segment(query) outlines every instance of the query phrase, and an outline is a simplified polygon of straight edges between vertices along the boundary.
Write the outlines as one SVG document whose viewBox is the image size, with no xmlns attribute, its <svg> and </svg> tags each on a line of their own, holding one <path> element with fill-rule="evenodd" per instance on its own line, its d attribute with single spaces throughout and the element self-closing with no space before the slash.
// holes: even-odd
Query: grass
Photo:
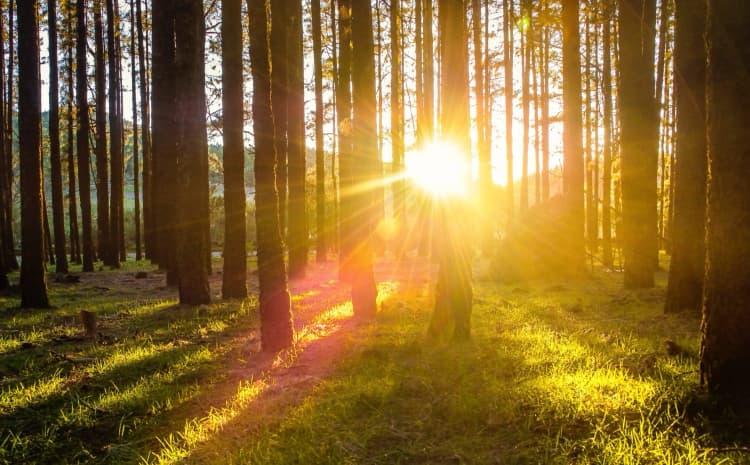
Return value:
<svg viewBox="0 0 750 465">
<path fill-rule="evenodd" d="M 0 314 L 0 463 L 283 464 L 713 464 L 750 463 L 744 417 L 706 396 L 698 381 L 698 317 L 662 314 L 665 273 L 653 291 L 622 292 L 619 274 L 598 270 L 584 279 L 569 281 L 544 280 L 512 285 L 476 280 L 472 342 L 457 345 L 431 342 L 424 337 L 432 302 L 428 279 L 406 281 L 387 263 L 379 264 L 381 303 L 376 322 L 354 324 L 346 288 L 335 283 L 333 265 L 317 266 L 309 279 L 293 286 L 298 331 L 295 349 L 270 357 L 257 352 L 257 300 L 223 301 L 197 308 L 177 307 L 173 290 L 163 289 L 163 276 L 150 270 L 147 280 L 131 279 L 136 267 L 85 276 L 81 285 L 51 284 L 51 300 L 59 306 L 51 311 L 16 310 L 17 297 L 2 298 Z M 97 311 L 102 335 L 97 341 L 81 340 L 77 314 L 82 308 Z M 672 340 L 683 350 L 675 356 L 666 352 L 665 341 Z"/>
</svg>

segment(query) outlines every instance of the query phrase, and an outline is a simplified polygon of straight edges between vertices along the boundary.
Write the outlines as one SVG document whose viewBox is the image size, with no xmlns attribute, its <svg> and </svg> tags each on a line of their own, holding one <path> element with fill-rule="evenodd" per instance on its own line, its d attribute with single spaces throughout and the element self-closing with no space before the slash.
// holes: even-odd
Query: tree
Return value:
<svg viewBox="0 0 750 465">
<path fill-rule="evenodd" d="M 483 50 L 482 43 L 482 21 L 480 0 L 471 0 L 472 16 L 472 26 L 474 53 L 474 65 L 476 108 L 477 146 L 479 162 L 479 181 L 481 205 L 486 208 L 491 204 L 492 171 L 490 154 L 487 136 L 487 113 L 485 93 L 485 74 L 488 64 L 483 61 L 482 54 Z M 488 230 L 483 235 L 489 235 L 491 230 L 488 224 L 483 224 L 482 228 Z"/>
<path fill-rule="evenodd" d="M 469 340 L 471 326 L 470 322 L 473 296 L 472 286 L 470 250 L 466 240 L 468 233 L 461 222 L 453 220 L 465 207 L 462 200 L 446 198 L 437 200 L 439 238 L 441 242 L 437 248 L 438 274 L 435 295 L 435 304 L 428 333 L 433 337 L 440 337 L 451 322 L 453 326 L 453 339 L 458 341 Z M 466 15 L 466 3 L 462 0 L 440 0 L 438 5 L 439 41 L 442 52 L 440 64 L 441 81 L 440 87 L 441 109 L 440 117 L 441 135 L 443 141 L 463 150 L 469 164 L 468 146 L 470 148 L 469 122 L 468 38 L 465 21 Z M 456 173 L 456 175 L 468 177 L 468 173 Z"/>
<path fill-rule="evenodd" d="M 82 251 L 83 271 L 88 272 L 94 271 L 93 260 L 94 251 L 92 237 L 91 199 L 90 190 L 89 157 L 89 138 L 88 91 L 87 66 L 87 49 L 86 2 L 82 0 L 77 3 L 76 80 L 76 88 L 78 119 L 76 139 L 79 185 L 82 225 Z"/>
<path fill-rule="evenodd" d="M 139 90 L 140 94 L 141 116 L 142 125 L 141 136 L 142 140 L 143 170 L 144 233 L 146 258 L 154 259 L 154 245 L 155 241 L 152 199 L 152 175 L 151 124 L 148 87 L 149 84 L 146 73 L 146 54 L 144 44 L 143 17 L 141 5 L 141 0 L 136 0 L 137 29 L 138 41 L 138 72 L 140 80 Z"/>
<path fill-rule="evenodd" d="M 0 123 L 3 127 L 1 144 L 4 144 L 5 162 L 5 170 L 0 175 L 5 177 L 4 181 L 7 191 L 3 204 L 5 220 L 2 233 L 6 266 L 13 271 L 19 268 L 16 256 L 13 223 L 13 204 L 12 200 L 13 172 L 13 103 L 14 69 L 14 0 L 10 0 L 8 10 L 8 53 L 7 94 L 5 101 L 6 109 L 4 113 L 5 119 Z"/>
<path fill-rule="evenodd" d="M 353 250 L 350 231 L 352 218 L 349 214 L 350 208 L 350 193 L 354 187 L 351 170 L 352 142 L 351 75 L 351 61 L 352 57 L 351 38 L 351 0 L 336 0 L 339 7 L 338 24 L 339 38 L 336 92 L 340 181 L 339 248 L 339 277 L 345 281 L 351 279 L 349 258 Z"/>
<path fill-rule="evenodd" d="M 74 70 L 73 43 L 76 9 L 68 3 L 69 10 L 67 15 L 68 31 L 68 38 L 65 42 L 67 57 L 67 144 L 68 180 L 68 207 L 70 251 L 71 263 L 81 263 L 81 248 L 78 223 L 76 189 L 76 174 L 74 140 L 74 115 L 75 111 L 74 90 Z"/>
<path fill-rule="evenodd" d="M 288 209 L 288 226 L 289 274 L 291 278 L 304 276 L 307 264 L 308 246 L 308 231 L 306 205 L 306 153 L 305 136 L 304 87 L 303 41 L 302 32 L 302 0 L 292 0 L 285 20 L 289 26 L 287 39 L 288 79 L 287 109 L 288 177 L 289 194 Z"/>
<path fill-rule="evenodd" d="M 56 273 L 68 273 L 67 258 L 65 248 L 65 239 L 63 205 L 62 176 L 60 145 L 58 84 L 59 71 L 58 67 L 57 42 L 57 17 L 56 0 L 48 0 L 48 34 L 49 56 L 49 75 L 50 79 L 49 90 L 49 124 L 50 162 L 52 193 Z"/>
<path fill-rule="evenodd" d="M 133 180 L 134 202 L 134 226 L 135 232 L 136 260 L 141 260 L 142 256 L 141 249 L 141 195 L 139 181 L 139 158 L 138 153 L 139 149 L 138 132 L 138 116 L 137 101 L 138 95 L 137 83 L 135 33 L 136 25 L 134 1 L 130 0 L 130 15 L 131 19 L 130 28 L 131 83 L 132 101 L 132 123 L 133 129 L 132 138 L 133 148 L 132 152 L 133 158 Z"/>
<path fill-rule="evenodd" d="M 605 0 L 603 11 L 603 30 L 602 49 L 603 63 L 602 72 L 603 116 L 603 134 L 602 199 L 602 242 L 603 264 L 608 267 L 612 267 L 612 227 L 611 223 L 612 203 L 612 150 L 613 134 L 612 125 L 613 121 L 612 96 L 611 44 L 612 0 Z"/>
<path fill-rule="evenodd" d="M 311 4 L 314 64 L 315 94 L 315 139 L 316 181 L 316 227 L 317 231 L 316 250 L 316 260 L 322 263 L 326 258 L 328 230 L 326 226 L 325 213 L 325 165 L 323 131 L 325 109 L 323 104 L 322 59 L 321 0 L 312 0 Z"/>
<path fill-rule="evenodd" d="M 747 77 L 750 72 L 750 50 L 746 47 L 750 25 L 750 4 L 739 0 L 712 0 L 708 5 L 706 42 L 708 59 L 707 94 L 708 187 L 706 234 L 706 265 L 700 367 L 702 381 L 706 383 L 710 392 L 717 394 L 744 394 L 750 384 L 750 374 L 746 369 L 750 361 L 750 339 L 746 338 L 750 327 L 750 314 L 746 311 L 750 286 L 750 270 L 747 266 L 750 255 L 750 217 L 747 213 L 747 200 L 750 195 L 750 185 L 747 181 L 747 175 L 750 170 L 750 153 L 746 138 L 746 129 L 750 123 L 750 90 L 747 86 Z"/>
<path fill-rule="evenodd" d="M 271 95 L 273 112 L 275 153 L 276 158 L 275 173 L 275 180 L 278 191 L 280 230 L 282 243 L 286 240 L 288 174 L 287 170 L 288 152 L 288 102 L 289 72 L 290 60 L 288 54 L 289 26 L 288 17 L 293 0 L 270 0 L 271 14 L 270 46 L 271 50 L 271 79 L 272 91 Z"/>
<path fill-rule="evenodd" d="M 371 318 L 375 316 L 377 292 L 372 266 L 372 252 L 371 236 L 374 228 L 375 206 L 379 205 L 378 201 L 379 191 L 366 188 L 378 176 L 379 163 L 378 159 L 376 125 L 376 102 L 374 56 L 374 37 L 372 23 L 372 14 L 369 0 L 352 0 L 351 5 L 352 54 L 351 71 L 352 93 L 352 151 L 349 162 L 349 170 L 354 191 L 349 194 L 348 207 L 344 212 L 351 217 L 347 234 L 350 235 L 350 254 L 348 258 L 352 290 L 352 303 L 355 316 L 363 318 Z"/>
<path fill-rule="evenodd" d="M 513 161 L 513 39 L 513 0 L 503 0 L 503 55 L 505 66 L 504 72 L 505 118 L 506 164 L 506 176 L 507 208 L 510 216 L 513 216 L 514 206 L 514 196 L 513 192 L 514 188 Z"/>
<path fill-rule="evenodd" d="M 226 298 L 239 298 L 243 299 L 247 297 L 246 209 L 244 174 L 243 111 L 242 30 L 241 0 L 223 0 L 222 7 L 222 84 L 224 163 L 224 187 L 225 219 L 224 260 L 222 295 Z"/>
<path fill-rule="evenodd" d="M 181 304 L 196 305 L 210 303 L 210 294 L 205 254 L 209 245 L 205 234 L 209 221 L 208 148 L 206 128 L 205 73 L 205 27 L 202 0 L 191 0 L 187 2 L 181 2 L 179 14 L 175 13 L 175 61 L 177 101 L 176 109 L 179 121 L 179 140 L 177 148 L 179 153 L 178 178 L 182 192 L 177 195 L 177 259 L 179 283 L 179 299 Z"/>
<path fill-rule="evenodd" d="M 122 232 L 124 222 L 122 207 L 124 196 L 124 168 L 122 111 L 120 99 L 121 88 L 120 65 L 120 49 L 118 41 L 119 35 L 119 17 L 114 0 L 106 0 L 107 22 L 107 49 L 109 100 L 109 110 L 108 114 L 110 133 L 110 170 L 111 174 L 110 217 L 110 231 L 109 243 L 110 249 L 108 253 L 109 265 L 119 269 L 121 258 L 121 249 L 124 243 Z"/>
<path fill-rule="evenodd" d="M 401 32 L 402 26 L 401 0 L 391 0 L 390 17 L 391 73 L 391 106 L 390 111 L 391 117 L 392 167 L 393 174 L 396 179 L 393 184 L 393 195 L 394 213 L 397 231 L 401 231 L 404 225 L 405 207 L 405 183 L 399 177 L 405 169 L 404 154 L 404 125 L 403 92 Z"/>
<path fill-rule="evenodd" d="M 582 115 L 580 47 L 579 24 L 579 0 L 563 0 L 562 7 L 563 41 L 563 117 L 564 121 L 563 142 L 563 189 L 566 202 L 568 228 L 565 232 L 567 262 L 573 271 L 581 270 L 584 265 L 584 175 L 582 140 Z"/>
<path fill-rule="evenodd" d="M 21 288 L 21 308 L 49 308 L 44 260 L 44 233 L 42 225 L 43 196 L 41 154 L 41 97 L 40 56 L 38 30 L 38 4 L 36 0 L 18 2 L 19 68 L 19 145 L 21 192 L 22 262 L 20 282 Z"/>
<path fill-rule="evenodd" d="M 656 246 L 656 187 L 657 147 L 652 144 L 654 124 L 651 112 L 655 111 L 653 47 L 649 36 L 653 36 L 653 21 L 649 20 L 650 0 L 619 0 L 619 69 L 620 75 L 619 100 L 621 135 L 622 223 L 624 267 L 624 284 L 626 288 L 641 288 L 654 286 L 654 269 L 653 250 Z"/>
<path fill-rule="evenodd" d="M 665 308 L 668 313 L 686 310 L 698 311 L 702 303 L 705 251 L 704 235 L 695 233 L 704 229 L 705 219 L 707 162 L 706 153 L 705 84 L 706 80 L 706 54 L 703 35 L 705 29 L 706 11 L 705 2 L 696 0 L 676 2 L 675 80 L 677 103 L 676 162 L 674 184 L 675 194 L 672 254 Z"/>
<path fill-rule="evenodd" d="M 112 256 L 111 251 L 109 196 L 109 173 L 107 149 L 107 99 L 104 34 L 104 29 L 102 19 L 102 0 L 94 0 L 95 68 L 96 97 L 95 108 L 96 112 L 95 121 L 96 132 L 95 146 L 97 206 L 97 250 L 99 258 L 107 265 L 114 266 L 117 258 Z"/>
<path fill-rule="evenodd" d="M 281 242 L 279 223 L 279 206 L 275 180 L 275 169 L 277 161 L 274 151 L 274 123 L 271 104 L 271 70 L 268 46 L 268 9 L 267 0 L 247 0 L 250 26 L 250 55 L 253 78 L 253 96 L 252 107 L 255 148 L 254 168 L 256 193 L 256 209 L 255 213 L 257 242 L 258 272 L 260 292 L 261 342 L 263 350 L 272 352 L 291 347 L 294 333 L 291 309 L 291 299 L 287 287 L 287 279 Z"/>
</svg>

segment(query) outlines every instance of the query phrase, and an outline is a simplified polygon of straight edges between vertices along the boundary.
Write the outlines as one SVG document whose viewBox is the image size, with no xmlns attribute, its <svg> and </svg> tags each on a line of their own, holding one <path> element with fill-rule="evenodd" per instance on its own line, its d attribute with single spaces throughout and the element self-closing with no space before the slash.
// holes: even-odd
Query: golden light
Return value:
<svg viewBox="0 0 750 465">
<path fill-rule="evenodd" d="M 468 191 L 468 182 L 471 172 L 470 163 L 464 153 L 451 143 L 437 141 L 421 150 L 406 157 L 406 175 L 419 187 L 433 195 L 441 197 L 466 195 Z"/>
</svg>

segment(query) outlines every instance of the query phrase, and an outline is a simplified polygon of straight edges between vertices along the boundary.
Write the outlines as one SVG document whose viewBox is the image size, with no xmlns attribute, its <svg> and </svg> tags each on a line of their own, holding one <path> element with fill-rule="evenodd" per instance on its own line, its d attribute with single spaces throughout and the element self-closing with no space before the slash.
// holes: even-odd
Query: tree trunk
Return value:
<svg viewBox="0 0 750 465">
<path fill-rule="evenodd" d="M 243 113 L 242 27 L 241 0 L 222 0 L 222 84 L 224 163 L 224 196 L 225 218 L 224 263 L 222 287 L 223 298 L 238 298 L 243 299 L 247 297 L 246 200 L 244 172 Z"/>
<path fill-rule="evenodd" d="M 3 15 L 0 13 L 0 194 L 3 200 L 0 206 L 0 290 L 4 290 L 8 288 L 9 284 L 7 274 L 10 270 L 6 262 L 6 247 L 4 233 L 7 228 L 6 209 L 5 205 L 10 197 L 10 187 L 8 183 L 7 177 L 2 175 L 8 171 L 7 165 L 9 156 L 4 142 L 5 138 L 5 115 L 6 111 L 4 85 L 5 80 L 4 39 L 4 30 Z"/>
<path fill-rule="evenodd" d="M 247 0 L 250 25 L 250 54 L 253 79 L 253 94 L 252 109 L 255 146 L 254 170 L 256 194 L 256 207 L 255 211 L 259 285 L 260 291 L 261 342 L 263 350 L 273 352 L 290 347 L 293 343 L 294 331 L 292 322 L 291 299 L 287 287 L 287 280 L 280 234 L 278 197 L 275 180 L 275 168 L 278 160 L 274 153 L 274 129 L 275 121 L 272 115 L 271 98 L 272 87 L 271 80 L 271 66 L 268 47 L 268 31 L 267 0 Z"/>
<path fill-rule="evenodd" d="M 289 188 L 288 215 L 289 277 L 294 278 L 303 277 L 306 271 L 308 250 L 308 231 L 306 205 L 306 160 L 304 94 L 304 76 L 302 18 L 302 0 L 294 0 L 285 20 L 289 24 L 287 45 L 288 69 L 288 98 L 287 102 L 288 118 L 287 136 L 288 140 L 288 184 Z"/>
<path fill-rule="evenodd" d="M 74 91 L 74 73 L 73 40 L 65 41 L 67 50 L 67 95 L 68 102 L 67 115 L 67 151 L 68 173 L 68 205 L 69 227 L 69 238 L 71 247 L 70 256 L 72 263 L 81 264 L 81 249 L 78 222 L 76 190 L 76 173 L 74 143 L 74 116 L 75 112 Z M 71 38 L 74 36 L 75 29 L 75 9 L 69 5 L 68 18 L 68 33 Z"/>
<path fill-rule="evenodd" d="M 486 63 L 483 63 L 482 30 L 482 20 L 480 0 L 471 0 L 472 16 L 472 25 L 474 56 L 475 91 L 476 107 L 477 147 L 479 165 L 479 180 L 480 204 L 487 209 L 492 203 L 491 193 L 492 181 L 492 171 L 490 155 L 487 144 L 486 123 L 487 114 L 485 106 L 486 102 L 485 95 L 485 79 Z M 491 223 L 483 220 L 481 237 L 483 246 L 491 237 Z"/>
<path fill-rule="evenodd" d="M 654 252 L 656 237 L 656 189 L 657 147 L 652 147 L 653 118 L 650 113 L 654 111 L 653 46 L 649 50 L 648 29 L 654 25 L 648 22 L 643 0 L 619 0 L 620 79 L 619 100 L 621 127 L 621 165 L 623 230 L 624 282 L 625 288 L 645 288 L 654 286 Z"/>
<path fill-rule="evenodd" d="M 138 120 L 137 97 L 138 92 L 137 87 L 136 54 L 135 37 L 136 24 L 135 14 L 134 1 L 130 0 L 130 17 L 131 15 L 130 30 L 131 80 L 132 104 L 132 120 L 133 130 L 132 134 L 133 176 L 134 210 L 134 222 L 136 254 L 136 261 L 141 260 L 142 256 L 141 251 L 141 196 L 139 178 L 139 173 L 140 169 L 139 162 Z"/>
<path fill-rule="evenodd" d="M 529 201 L 529 187 L 528 176 L 529 156 L 530 112 L 529 77 L 530 69 L 530 47 L 529 42 L 531 26 L 531 7 L 530 0 L 521 0 L 521 9 L 522 21 L 530 21 L 527 26 L 521 26 L 520 37 L 520 51 L 522 63 L 522 115 L 523 119 L 522 152 L 522 173 L 519 198 L 520 211 L 524 212 L 528 209 Z"/>
<path fill-rule="evenodd" d="M 447 323 L 453 322 L 453 340 L 462 341 L 470 339 L 472 301 L 473 295 L 472 286 L 470 249 L 467 243 L 468 231 L 462 222 L 453 220 L 466 206 L 463 200 L 453 199 L 443 199 L 438 202 L 438 238 L 442 242 L 437 249 L 439 267 L 435 295 L 435 304 L 428 333 L 435 338 L 445 333 Z M 439 0 L 439 37 L 441 49 L 441 80 L 440 91 L 442 104 L 440 117 L 442 138 L 461 147 L 470 147 L 469 118 L 468 37 L 465 23 L 466 5 L 463 0 Z M 467 150 L 464 155 L 469 163 L 470 157 Z"/>
<path fill-rule="evenodd" d="M 323 130 L 325 111 L 323 100 L 322 65 L 322 42 L 321 19 L 321 9 L 320 0 L 312 0 L 312 23 L 314 66 L 315 92 L 315 139 L 316 181 L 316 260 L 323 263 L 326 258 L 328 230 L 325 218 L 325 164 Z"/>
<path fill-rule="evenodd" d="M 705 2 L 697 0 L 683 0 L 676 3 L 675 71 L 677 104 L 677 145 L 675 175 L 675 202 L 672 256 L 665 307 L 667 313 L 689 310 L 697 313 L 701 307 L 705 261 L 705 248 L 704 235 L 695 233 L 703 230 L 705 222 L 706 188 L 707 181 L 705 84 L 706 80 L 706 57 L 704 38 L 706 7 Z"/>
<path fill-rule="evenodd" d="M 612 267 L 613 262 L 612 251 L 612 226 L 611 222 L 612 202 L 611 186 L 612 182 L 612 146 L 613 140 L 612 119 L 612 81 L 611 58 L 611 34 L 612 0 L 605 0 L 603 11 L 603 28 L 602 53 L 603 57 L 602 72 L 603 116 L 603 144 L 602 189 L 602 242 L 603 264 L 608 267 Z"/>
<path fill-rule="evenodd" d="M 395 180 L 392 184 L 393 200 L 393 209 L 396 231 L 403 231 L 405 216 L 405 182 L 400 177 L 405 170 L 404 150 L 404 117 L 403 94 L 402 57 L 402 23 L 401 0 L 391 0 L 390 17 L 391 73 L 391 100 L 390 104 L 391 122 L 392 166 L 392 173 Z"/>
<path fill-rule="evenodd" d="M 107 126 L 106 73 L 105 62 L 104 29 L 102 21 L 102 0 L 94 0 L 95 55 L 96 111 L 95 121 L 96 131 L 95 145 L 97 208 L 97 252 L 99 259 L 109 266 L 113 266 L 112 262 L 110 242 L 109 180 L 109 173 L 107 149 Z"/>
<path fill-rule="evenodd" d="M 148 89 L 149 82 L 146 73 L 146 54 L 144 44 L 143 17 L 141 6 L 141 0 L 136 0 L 136 5 L 138 45 L 139 68 L 141 117 L 142 125 L 141 135 L 142 139 L 143 169 L 144 238 L 146 258 L 154 259 L 155 236 L 154 229 L 152 184 L 153 175 L 151 141 L 151 125 Z"/>
<path fill-rule="evenodd" d="M 352 228 L 351 207 L 351 193 L 353 189 L 352 168 L 352 150 L 351 66 L 352 51 L 351 46 L 351 0 L 337 0 L 339 7 L 339 50 L 337 92 L 336 96 L 339 144 L 340 196 L 339 233 L 339 277 L 345 281 L 351 281 L 350 264 L 350 256 L 354 248 L 350 232 Z"/>
<path fill-rule="evenodd" d="M 176 110 L 179 122 L 179 140 L 177 148 L 179 153 L 178 184 L 182 192 L 177 197 L 177 259 L 179 283 L 179 299 L 181 304 L 197 305 L 210 303 L 210 294 L 205 256 L 206 249 L 209 245 L 206 240 L 205 231 L 209 223 L 208 149 L 206 127 L 205 75 L 204 71 L 205 57 L 204 43 L 205 39 L 205 27 L 202 0 L 181 1 L 179 15 L 175 10 L 175 63 L 177 100 Z"/>
<path fill-rule="evenodd" d="M 506 179 L 506 197 L 508 216 L 512 218 L 514 210 L 514 192 L 513 153 L 513 48 L 513 16 L 513 0 L 503 0 L 503 30 L 504 38 L 503 43 L 504 73 L 505 117 Z"/>
<path fill-rule="evenodd" d="M 14 68 L 14 0 L 10 0 L 8 10 L 8 55 L 7 92 L 5 120 L 0 123 L 4 125 L 4 136 L 2 141 L 5 145 L 6 161 L 5 171 L 0 175 L 5 176 L 5 182 L 8 187 L 8 195 L 3 203 L 5 222 L 2 233 L 6 266 L 12 270 L 18 270 L 19 266 L 16 256 L 15 243 L 13 227 L 13 179 L 14 175 L 13 168 L 13 102 Z"/>
<path fill-rule="evenodd" d="M 747 86 L 747 77 L 750 72 L 750 49 L 746 47 L 750 29 L 750 5 L 740 0 L 713 0 L 708 5 L 708 12 L 706 41 L 709 67 L 707 83 L 708 159 L 708 191 L 706 239 L 706 266 L 700 367 L 702 380 L 713 394 L 736 394 L 743 398 L 750 383 L 750 373 L 746 368 L 750 363 L 750 339 L 746 336 L 750 330 L 750 314 L 746 311 L 750 292 L 750 269 L 746 266 L 750 258 L 750 217 L 747 213 L 747 200 L 750 195 L 750 185 L 747 181 L 747 174 L 750 170 L 750 152 L 747 142 L 746 129 L 750 123 L 750 90 Z"/>
<path fill-rule="evenodd" d="M 271 29 L 270 33 L 271 61 L 271 80 L 272 90 L 271 94 L 273 113 L 275 145 L 275 155 L 277 159 L 275 166 L 275 176 L 278 193 L 280 232 L 282 240 L 282 247 L 287 238 L 286 233 L 287 229 L 288 171 L 288 128 L 289 68 L 291 64 L 288 54 L 289 25 L 288 17 L 293 0 L 270 0 L 271 8 Z"/>
<path fill-rule="evenodd" d="M 427 140 L 431 142 L 434 136 L 434 123 L 435 119 L 434 100 L 434 51 L 433 24 L 433 0 L 424 0 L 423 16 L 424 62 L 424 78 L 423 82 L 424 88 L 424 107 L 425 133 Z"/>
<path fill-rule="evenodd" d="M 351 216 L 350 230 L 345 233 L 351 234 L 353 249 L 350 254 L 352 301 L 355 317 L 373 318 L 375 316 L 377 291 L 372 268 L 372 251 L 371 238 L 378 200 L 378 190 L 356 188 L 358 186 L 367 186 L 378 177 L 376 118 L 375 111 L 376 105 L 373 32 L 370 4 L 369 0 L 352 0 L 351 7 L 352 27 L 352 97 L 353 123 L 352 127 L 353 147 L 351 157 L 352 180 L 356 191 L 349 195 L 350 208 L 347 213 Z"/>
<path fill-rule="evenodd" d="M 94 253 L 92 234 L 91 201 L 90 189 L 89 154 L 89 125 L 88 102 L 87 53 L 86 3 L 82 1 L 77 4 L 77 29 L 76 54 L 77 58 L 76 71 L 76 89 L 78 120 L 77 135 L 77 155 L 82 224 L 82 250 L 83 272 L 89 272 L 94 271 L 93 261 Z"/>
<path fill-rule="evenodd" d="M 152 6 L 153 26 L 152 53 L 153 57 L 152 76 L 152 92 L 153 120 L 152 124 L 153 178 L 152 207 L 154 211 L 154 229 L 157 243 L 155 257 L 161 269 L 167 269 L 167 284 L 173 286 L 178 284 L 176 253 L 175 229 L 177 220 L 175 208 L 177 184 L 176 180 L 177 170 L 177 135 L 178 131 L 175 111 L 176 100 L 175 79 L 174 16 L 173 11 L 175 7 L 174 0 L 154 0 Z"/>
<path fill-rule="evenodd" d="M 49 126 L 50 160 L 52 195 L 56 267 L 56 273 L 68 273 L 68 266 L 65 245 L 65 238 L 63 204 L 62 173 L 60 147 L 59 108 L 58 89 L 58 76 L 57 19 L 56 0 L 48 0 L 48 18 L 49 72 L 50 76 L 49 93 Z"/>
<path fill-rule="evenodd" d="M 584 168 L 582 148 L 582 119 L 580 47 L 579 26 L 579 0 L 563 0 L 562 7 L 563 41 L 563 116 L 564 120 L 563 143 L 563 190 L 566 201 L 568 227 L 563 236 L 566 244 L 564 253 L 568 255 L 567 263 L 572 271 L 581 271 L 584 266 Z"/>
<path fill-rule="evenodd" d="M 114 0 L 106 0 L 107 20 L 108 24 L 107 31 L 109 98 L 110 156 L 111 187 L 110 204 L 110 234 L 108 258 L 110 266 L 119 268 L 121 246 L 124 239 L 121 233 L 123 220 L 122 209 L 124 180 L 123 175 L 123 147 L 122 140 L 123 134 L 121 109 L 119 98 L 121 90 L 121 82 L 119 78 L 119 48 L 116 44 L 116 38 L 119 34 L 119 18 L 114 7 Z"/>
<path fill-rule="evenodd" d="M 41 153 L 41 96 L 40 57 L 38 27 L 38 4 L 36 0 L 26 0 L 18 3 L 19 63 L 19 150 L 21 191 L 22 263 L 20 280 L 22 308 L 49 308 L 49 302 L 47 294 L 46 273 L 44 262 L 43 197 Z"/>
</svg>

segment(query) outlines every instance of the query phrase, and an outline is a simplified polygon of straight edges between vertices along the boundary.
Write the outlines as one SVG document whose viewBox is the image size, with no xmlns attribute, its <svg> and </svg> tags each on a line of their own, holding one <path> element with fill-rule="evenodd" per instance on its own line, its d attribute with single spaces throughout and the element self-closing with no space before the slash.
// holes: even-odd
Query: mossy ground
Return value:
<svg viewBox="0 0 750 465">
<path fill-rule="evenodd" d="M 256 299 L 225 301 L 195 308 L 177 306 L 175 291 L 164 287 L 164 276 L 147 266 L 128 263 L 123 270 L 83 274 L 80 284 L 49 283 L 54 310 L 20 310 L 13 294 L 0 299 L 0 463 L 413 464 L 485 464 L 590 463 L 629 464 L 750 463 L 745 419 L 707 397 L 698 384 L 698 316 L 662 314 L 665 273 L 654 290 L 623 292 L 619 273 L 596 270 L 580 279 L 503 285 L 476 276 L 472 342 L 457 345 L 430 341 L 424 336 L 432 306 L 431 265 L 417 261 L 399 266 L 383 259 L 376 267 L 380 293 L 379 316 L 371 323 L 353 322 L 347 288 L 336 281 L 335 264 L 312 265 L 308 277 L 292 284 L 297 339 L 294 349 L 271 356 L 259 352 Z M 100 338 L 84 341 L 78 313 L 83 309 L 98 313 Z M 213 274 L 214 295 L 220 288 L 220 274 Z M 136 270 L 148 270 L 147 279 L 134 279 Z M 680 350 L 667 352 L 666 340 L 674 341 Z M 255 278 L 251 272 L 250 288 L 256 294 Z"/>
</svg>

